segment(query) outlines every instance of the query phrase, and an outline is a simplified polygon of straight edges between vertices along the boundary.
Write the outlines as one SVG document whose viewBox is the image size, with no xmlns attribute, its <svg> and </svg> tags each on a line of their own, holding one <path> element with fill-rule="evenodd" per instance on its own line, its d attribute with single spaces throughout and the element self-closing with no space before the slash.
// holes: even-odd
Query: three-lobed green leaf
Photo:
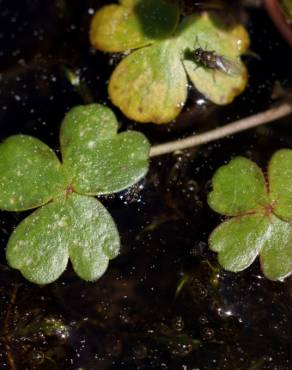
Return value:
<svg viewBox="0 0 292 370">
<path fill-rule="evenodd" d="M 0 208 L 7 210 L 24 210 L 42 206 L 19 224 L 10 237 L 6 252 L 8 263 L 13 267 L 19 269 L 28 280 L 40 284 L 50 283 L 58 278 L 66 268 L 69 257 L 77 274 L 85 280 L 93 281 L 99 278 L 107 268 L 108 262 L 118 254 L 120 245 L 118 232 L 112 217 L 99 201 L 89 196 L 116 192 L 134 184 L 146 173 L 148 166 L 149 143 L 142 134 L 134 131 L 117 134 L 118 125 L 114 114 L 106 107 L 96 104 L 75 107 L 67 114 L 62 124 L 60 138 L 63 163 L 61 163 L 53 151 L 43 143 L 32 137 L 20 135 L 9 138 L 0 145 Z"/>
<path fill-rule="evenodd" d="M 109 52 L 116 51 L 123 51 L 140 48 L 124 58 L 118 65 L 111 76 L 109 84 L 109 94 L 112 101 L 129 118 L 142 122 L 166 123 L 175 118 L 181 111 L 187 98 L 187 75 L 199 91 L 216 104 L 224 105 L 229 103 L 245 88 L 247 81 L 247 72 L 239 56 L 247 50 L 249 42 L 248 34 L 243 27 L 239 25 L 228 28 L 213 14 L 205 13 L 187 16 L 177 28 L 177 20 L 179 12 L 178 6 L 164 0 L 149 1 L 146 7 L 146 0 L 132 0 L 122 1 L 120 5 L 106 5 L 97 12 L 93 19 L 90 32 L 92 45 L 98 49 Z M 238 66 L 239 73 L 232 75 L 219 70 L 204 67 L 186 54 L 199 47 L 215 51 L 217 55 L 227 57 Z M 154 19 L 156 19 L 154 30 L 151 38 L 148 31 Z M 168 8 L 168 17 L 161 12 L 162 7 Z M 141 13 L 134 10 L 140 7 L 145 10 Z"/>
<path fill-rule="evenodd" d="M 230 161 L 230 163 L 218 169 L 212 179 L 213 190 L 208 197 L 208 202 L 211 208 L 221 214 L 234 217 L 225 221 L 212 232 L 209 239 L 210 247 L 213 251 L 218 252 L 219 263 L 227 270 L 237 272 L 245 269 L 260 255 L 261 266 L 265 276 L 272 280 L 282 280 L 292 273 L 292 178 L 291 174 L 292 168 L 292 149 L 283 149 L 276 152 L 271 159 L 268 170 L 268 186 L 265 182 L 264 175 L 254 162 L 242 157 L 238 157 Z"/>
</svg>

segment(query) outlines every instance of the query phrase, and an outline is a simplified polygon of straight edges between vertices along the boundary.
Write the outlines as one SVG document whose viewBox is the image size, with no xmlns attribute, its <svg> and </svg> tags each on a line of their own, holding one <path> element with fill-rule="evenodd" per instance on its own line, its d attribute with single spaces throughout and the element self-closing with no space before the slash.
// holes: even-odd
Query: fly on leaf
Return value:
<svg viewBox="0 0 292 370">
<path fill-rule="evenodd" d="M 241 65 L 236 61 L 226 57 L 218 54 L 213 50 L 205 50 L 200 47 L 195 49 L 191 52 L 193 59 L 197 65 L 202 67 L 214 70 L 218 70 L 223 72 L 229 75 L 240 75 L 242 71 Z"/>
</svg>

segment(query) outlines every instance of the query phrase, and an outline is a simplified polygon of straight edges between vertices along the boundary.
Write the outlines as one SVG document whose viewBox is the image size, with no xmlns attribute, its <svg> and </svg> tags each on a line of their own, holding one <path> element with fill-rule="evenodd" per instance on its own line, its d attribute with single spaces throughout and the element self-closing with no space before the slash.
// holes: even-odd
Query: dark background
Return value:
<svg viewBox="0 0 292 370">
<path fill-rule="evenodd" d="M 124 192 L 103 200 L 117 223 L 122 239 L 121 255 L 113 261 L 104 276 L 97 283 L 86 283 L 79 280 L 70 267 L 57 282 L 45 287 L 39 287 L 25 281 L 18 272 L 7 268 L 4 251 L 7 240 L 14 227 L 26 214 L 0 212 L 0 368 L 7 369 L 129 370 L 140 369 L 201 370 L 213 369 L 248 370 L 256 369 L 289 370 L 292 366 L 291 350 L 292 326 L 292 291 L 291 278 L 282 283 L 271 282 L 263 278 L 257 262 L 239 275 L 220 270 L 216 261 L 216 255 L 208 250 L 207 240 L 210 232 L 221 219 L 206 206 L 206 196 L 213 171 L 234 156 L 245 155 L 264 167 L 274 151 L 284 147 L 292 147 L 291 116 L 280 121 L 207 145 L 181 153 L 161 157 L 152 160 L 148 177 L 137 186 Z M 108 100 L 107 84 L 110 74 L 121 55 L 110 56 L 91 49 L 88 39 L 89 22 L 95 10 L 109 1 L 80 1 L 0 0 L 0 140 L 12 134 L 23 133 L 36 136 L 58 151 L 58 132 L 62 117 L 72 106 L 85 103 L 83 99 L 70 83 L 63 70 L 69 69 L 78 75 L 94 100 L 111 106 L 117 115 L 122 127 L 133 127 L 144 132 L 153 144 L 188 135 L 194 131 L 202 131 L 266 109 L 276 102 L 271 97 L 276 81 L 286 88 L 291 86 L 291 51 L 279 34 L 262 8 L 239 9 L 239 16 L 244 19 L 251 38 L 251 50 L 262 58 L 245 57 L 250 75 L 249 87 L 229 106 L 220 108 L 206 102 L 200 107 L 196 102 L 200 95 L 191 87 L 186 108 L 177 121 L 165 126 L 139 125 L 127 120 Z M 180 292 L 175 294 L 181 281 L 185 282 Z"/>
</svg>

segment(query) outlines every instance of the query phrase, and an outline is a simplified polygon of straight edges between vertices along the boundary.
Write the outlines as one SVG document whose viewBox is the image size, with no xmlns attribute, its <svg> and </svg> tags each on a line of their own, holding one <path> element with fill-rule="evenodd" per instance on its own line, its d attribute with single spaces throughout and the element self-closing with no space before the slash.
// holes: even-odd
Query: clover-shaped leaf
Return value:
<svg viewBox="0 0 292 370">
<path fill-rule="evenodd" d="M 138 7 L 147 2 L 143 0 L 130 1 L 130 5 L 125 2 L 121 5 L 108 5 L 101 8 L 95 15 L 91 28 L 91 43 L 98 49 L 105 51 L 123 51 L 140 47 L 122 60 L 115 69 L 110 79 L 109 86 L 109 94 L 113 103 L 120 108 L 125 115 L 140 122 L 166 123 L 175 118 L 181 112 L 187 97 L 187 76 L 191 80 L 197 89 L 214 103 L 222 105 L 230 103 L 234 97 L 242 92 L 247 82 L 247 72 L 239 56 L 247 50 L 249 42 L 248 34 L 243 27 L 237 24 L 228 29 L 215 14 L 205 13 L 187 16 L 177 28 L 174 17 L 165 18 L 169 23 L 169 28 L 164 37 L 155 36 L 151 40 L 147 38 L 147 25 L 154 19 L 145 12 L 142 17 L 135 13 L 135 35 L 130 29 L 132 25 L 131 17 L 125 16 L 121 22 L 121 12 L 131 13 L 134 2 Z M 236 74 L 218 67 L 220 63 L 213 67 L 207 67 L 195 58 L 193 50 L 201 47 L 206 51 L 213 51 L 218 60 L 225 60 L 232 65 L 236 66 Z M 166 29 L 161 20 L 157 19 L 156 26 Z M 112 6 L 120 12 L 118 17 L 115 12 L 111 12 Z M 148 7 L 156 7 L 150 0 Z M 129 45 L 133 38 L 133 46 Z M 157 1 L 158 5 L 164 1 Z"/>
<path fill-rule="evenodd" d="M 210 247 L 213 251 L 218 252 L 219 263 L 227 270 L 235 272 L 241 271 L 248 267 L 259 254 L 263 272 L 266 277 L 272 280 L 282 280 L 292 273 L 292 215 L 291 211 L 292 205 L 292 149 L 282 149 L 275 153 L 270 162 L 268 172 L 268 184 L 265 183 L 265 179 L 263 174 L 256 164 L 246 158 L 238 157 L 234 159 L 228 164 L 218 169 L 212 180 L 213 190 L 208 197 L 208 202 L 211 208 L 221 214 L 234 217 L 225 221 L 212 232 L 209 239 Z"/>
<path fill-rule="evenodd" d="M 119 191 L 137 182 L 147 172 L 149 144 L 143 135 L 134 131 L 117 134 L 117 123 L 114 115 L 108 108 L 95 104 L 73 108 L 66 116 L 61 127 L 61 149 L 63 164 L 59 161 L 54 152 L 43 143 L 32 137 L 20 135 L 9 138 L 0 145 L 0 208 L 7 210 L 23 210 L 42 206 L 21 222 L 13 232 L 8 242 L 6 254 L 9 265 L 19 269 L 28 280 L 40 284 L 50 283 L 58 278 L 66 268 L 69 257 L 77 274 L 85 280 L 93 281 L 99 278 L 106 270 L 109 260 L 117 256 L 120 244 L 118 231 L 113 220 L 108 212 L 97 199 L 89 196 Z"/>
</svg>

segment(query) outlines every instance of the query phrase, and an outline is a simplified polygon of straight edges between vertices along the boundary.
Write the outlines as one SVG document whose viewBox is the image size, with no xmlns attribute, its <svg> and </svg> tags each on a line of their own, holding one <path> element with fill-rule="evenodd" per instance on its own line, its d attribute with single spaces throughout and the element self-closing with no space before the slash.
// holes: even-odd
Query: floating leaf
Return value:
<svg viewBox="0 0 292 370">
<path fill-rule="evenodd" d="M 114 258 L 119 250 L 119 236 L 115 224 L 108 212 L 96 199 L 72 193 L 66 198 L 61 198 L 37 210 L 21 222 L 13 233 L 8 243 L 6 255 L 10 266 L 19 269 L 28 280 L 38 284 L 47 284 L 57 279 L 65 269 L 70 255 L 75 272 L 83 279 L 92 281 L 97 279 L 103 274 L 107 267 L 109 258 Z"/>
<path fill-rule="evenodd" d="M 6 257 L 9 265 L 14 268 L 19 269 L 26 278 L 31 281 L 40 284 L 44 284 L 49 283 L 57 279 L 65 269 L 68 261 L 68 247 L 66 230 L 68 221 L 66 215 L 64 204 L 64 200 L 62 201 L 56 201 L 40 208 L 27 217 L 19 224 L 12 234 L 9 240 L 6 251 Z"/>
<path fill-rule="evenodd" d="M 209 239 L 210 247 L 213 251 L 218 252 L 218 260 L 225 269 L 236 272 L 241 271 L 249 266 L 259 254 L 263 271 L 266 277 L 272 280 L 282 280 L 292 273 L 292 225 L 291 220 L 292 198 L 292 150 L 284 149 L 275 153 L 271 159 L 269 166 L 269 185 L 265 185 L 264 177 L 257 165 L 250 160 L 240 157 L 235 158 L 228 164 L 218 169 L 212 180 L 213 189 L 208 198 L 208 202 L 211 208 L 224 215 L 235 216 L 219 225 L 211 234 Z"/>
<path fill-rule="evenodd" d="M 216 228 L 210 236 L 209 242 L 211 250 L 218 252 L 218 259 L 221 266 L 227 270 L 235 272 L 241 271 L 248 267 L 255 259 L 262 248 L 265 241 L 269 236 L 269 220 L 259 213 L 251 215 L 245 215 L 241 217 L 235 217 L 223 223 Z"/>
<path fill-rule="evenodd" d="M 56 155 L 47 145 L 35 138 L 23 135 L 12 136 L 0 144 L 0 209 L 11 211 L 19 211 L 34 208 L 46 203 L 54 197 L 64 186 L 64 176 L 61 164 Z"/>
<path fill-rule="evenodd" d="M 132 131 L 124 132 L 117 135 L 117 122 L 115 117 L 111 111 L 107 108 L 99 105 L 88 105 L 88 106 L 75 108 L 67 114 L 63 122 L 61 132 L 61 138 L 60 138 L 64 164 L 70 171 L 73 175 L 72 185 L 75 190 L 80 193 L 93 195 L 113 193 L 124 189 L 132 185 L 141 179 L 147 171 L 150 146 L 144 135 L 138 132 Z"/>
<path fill-rule="evenodd" d="M 92 281 L 97 279 L 105 272 L 109 260 L 117 256 L 119 252 L 120 245 L 119 236 L 116 226 L 112 218 L 106 209 L 95 199 L 91 197 L 75 196 L 69 197 L 72 223 L 73 227 L 72 232 L 69 249 L 69 253 L 74 269 L 79 276 L 85 280 Z"/>
<path fill-rule="evenodd" d="M 277 217 L 271 214 L 270 225 L 270 234 L 268 238 L 266 238 L 263 248 L 261 251 L 260 256 L 261 266 L 265 276 L 272 280 L 281 280 L 290 275 L 292 270 L 292 227 L 291 223 L 284 222 Z"/>
<path fill-rule="evenodd" d="M 74 269 L 79 276 L 85 280 L 93 281 L 99 278 L 107 268 L 109 260 L 117 256 L 119 249 L 119 235 L 114 222 L 107 210 L 95 198 L 86 196 L 121 190 L 135 183 L 146 173 L 148 166 L 149 144 L 143 135 L 132 131 L 117 134 L 117 122 L 115 116 L 108 108 L 95 104 L 73 108 L 66 116 L 62 124 L 60 137 L 63 162 L 62 166 L 52 150 L 35 138 L 21 135 L 8 138 L 0 147 L 0 184 L 1 188 L 0 205 L 1 209 L 27 209 L 45 204 L 20 223 L 10 237 L 6 252 L 8 263 L 13 267 L 19 269 L 28 280 L 40 284 L 45 284 L 56 280 L 65 269 L 70 258 Z M 15 197 L 15 203 L 11 206 L 11 197 Z"/>
<path fill-rule="evenodd" d="M 162 0 L 123 0 L 120 5 L 114 4 L 102 7 L 95 15 L 91 23 L 90 38 L 92 45 L 98 49 L 109 52 L 114 52 L 123 51 L 136 48 L 150 44 L 156 40 L 163 39 L 172 34 L 177 24 L 179 17 L 179 8 L 177 4 Z"/>
<path fill-rule="evenodd" d="M 163 41 L 152 46 L 143 48 L 133 53 L 122 61 L 117 67 L 113 73 L 109 85 L 109 93 L 113 103 L 121 109 L 129 118 L 142 122 L 150 122 L 161 123 L 168 122 L 178 115 L 182 108 L 187 98 L 187 78 L 177 50 L 171 41 Z"/>
<path fill-rule="evenodd" d="M 292 223 L 292 188 L 291 184 L 292 174 L 292 151 L 288 149 L 284 149 L 275 153 L 271 160 L 269 165 L 268 172 L 270 184 L 270 195 L 271 201 L 274 205 L 274 210 L 277 215 L 287 221 Z"/>
<path fill-rule="evenodd" d="M 145 47 L 134 51 L 119 63 L 110 79 L 109 88 L 109 94 L 113 103 L 119 107 L 125 115 L 134 120 L 141 122 L 166 123 L 175 118 L 181 112 L 187 97 L 187 75 L 199 91 L 216 104 L 224 105 L 229 103 L 245 88 L 247 81 L 247 72 L 239 56 L 247 50 L 249 43 L 249 39 L 247 33 L 243 27 L 237 24 L 228 29 L 217 16 L 207 13 L 186 17 L 176 31 L 166 39 L 157 38 L 151 45 L 136 42 L 134 37 L 135 46 L 124 47 L 120 40 L 128 31 L 129 22 L 126 16 L 127 27 L 123 26 L 116 14 L 111 12 L 112 7 L 118 8 L 120 13 L 122 8 L 124 12 L 131 12 L 132 6 L 108 5 L 102 8 L 96 13 L 91 29 L 91 42 L 97 48 L 104 51 L 111 51 L 111 43 L 114 50 L 124 51 L 130 48 Z M 192 52 L 196 48 L 200 47 L 209 51 L 214 51 L 218 57 L 226 57 L 238 67 L 238 73 L 234 74 L 218 69 L 207 68 L 196 62 Z M 142 26 L 143 22 L 138 16 L 141 34 L 145 36 L 147 33 Z M 113 30 L 110 36 L 106 37 L 104 33 L 105 28 Z M 173 25 L 174 21 L 170 19 L 168 24 Z M 116 24 L 121 28 L 117 33 Z M 149 1 L 149 8 L 154 5 Z M 130 32 L 127 39 L 131 39 Z"/>
<path fill-rule="evenodd" d="M 213 191 L 209 194 L 208 199 L 209 204 L 212 209 L 219 213 L 230 216 L 238 215 L 265 205 L 268 204 L 268 196 L 264 177 L 262 172 L 258 166 L 254 162 L 242 157 L 238 157 L 232 160 L 231 160 L 229 164 L 220 168 L 213 177 Z M 235 173 L 238 175 L 235 177 Z"/>
</svg>

